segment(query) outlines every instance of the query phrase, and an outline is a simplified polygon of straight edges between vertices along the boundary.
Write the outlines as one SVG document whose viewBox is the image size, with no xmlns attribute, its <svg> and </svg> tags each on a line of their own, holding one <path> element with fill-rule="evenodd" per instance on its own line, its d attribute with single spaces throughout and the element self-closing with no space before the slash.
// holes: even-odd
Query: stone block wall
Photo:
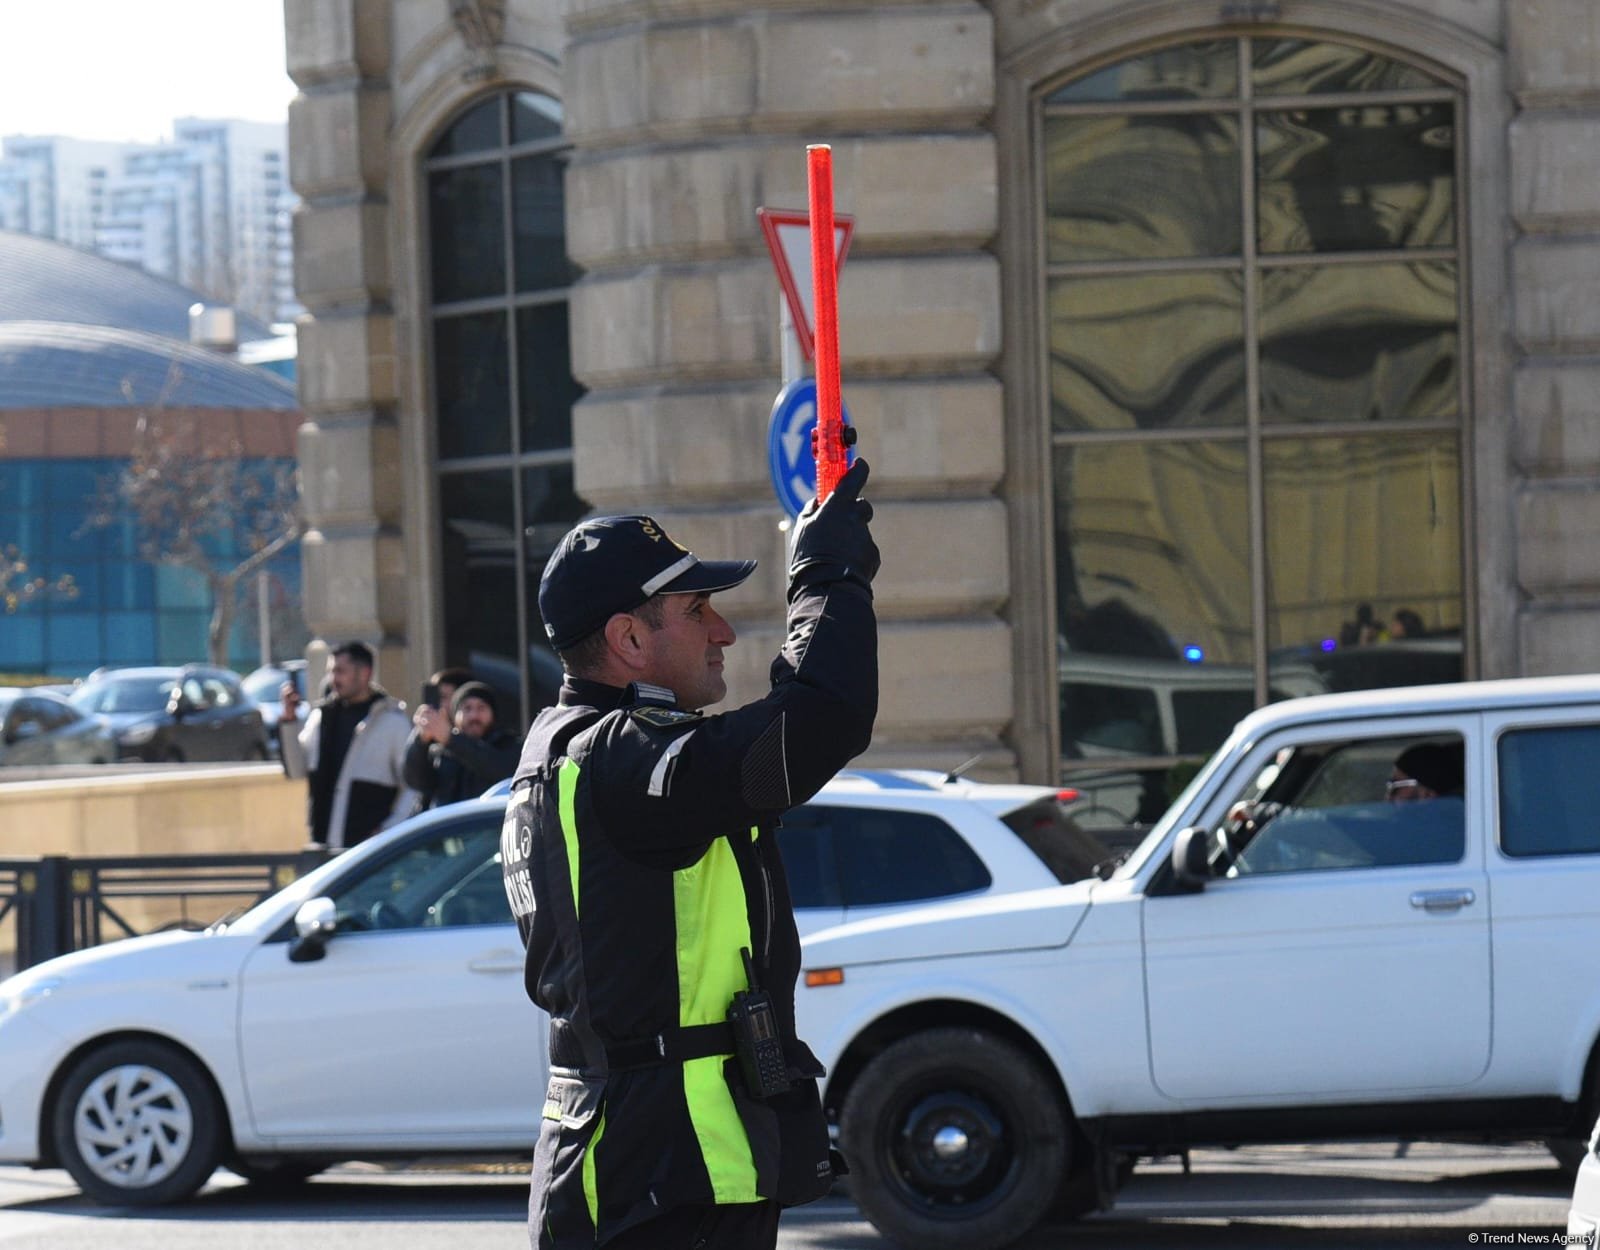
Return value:
<svg viewBox="0 0 1600 1250">
<path fill-rule="evenodd" d="M 574 413 L 577 490 L 599 509 L 652 509 L 679 539 L 706 556 L 757 555 L 763 571 L 727 599 L 741 642 L 730 654 L 730 701 L 757 696 L 778 638 L 785 544 L 764 461 L 768 413 L 780 383 L 779 290 L 758 231 L 756 207 L 806 207 L 806 144 L 832 142 L 837 211 L 856 215 L 855 235 L 839 286 L 843 391 L 869 461 L 884 565 L 876 591 L 882 625 L 883 701 L 871 761 L 951 764 L 983 752 L 985 775 L 1011 775 L 1016 761 L 1004 739 L 1012 708 L 1005 511 L 996 496 L 1004 465 L 1000 386 L 990 371 L 1001 350 L 999 269 L 989 247 L 998 225 L 995 144 L 985 124 L 993 103 L 991 16 L 979 3 L 841 4 L 828 7 L 694 0 L 618 3 L 569 3 L 562 92 L 574 151 L 567 182 L 569 251 L 584 272 L 572 300 L 574 370 L 590 391 Z"/>
<path fill-rule="evenodd" d="M 1509 80 L 1516 111 L 1508 136 L 1514 235 L 1510 241 L 1515 328 L 1513 477 L 1521 671 L 1529 675 L 1592 671 L 1600 664 L 1600 415 L 1600 301 L 1594 296 L 1600 276 L 1600 19 L 1600 10 L 1589 0 L 1518 0 L 1505 6 Z"/>
<path fill-rule="evenodd" d="M 312 634 L 337 640 L 360 637 L 377 645 L 380 680 L 397 684 L 406 665 L 406 588 L 400 463 L 388 183 L 389 170 L 391 6 L 389 0 L 286 0 L 287 65 L 301 93 L 291 104 L 289 123 L 290 180 L 302 200 L 294 221 L 297 296 L 307 310 L 299 326 L 299 387 L 304 419 L 299 438 L 304 496 L 305 612 Z"/>
</svg>

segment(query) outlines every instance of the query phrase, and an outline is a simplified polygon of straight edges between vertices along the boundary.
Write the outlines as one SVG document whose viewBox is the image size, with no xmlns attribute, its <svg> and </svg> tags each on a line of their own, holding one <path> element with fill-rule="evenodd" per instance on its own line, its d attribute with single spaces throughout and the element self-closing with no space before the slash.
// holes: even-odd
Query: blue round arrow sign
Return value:
<svg viewBox="0 0 1600 1250">
<path fill-rule="evenodd" d="M 807 376 L 788 384 L 779 394 L 773 406 L 769 430 L 769 469 L 778 501 L 793 519 L 816 493 L 816 469 L 812 443 L 812 432 L 817 424 L 817 396 L 815 378 Z M 846 427 L 852 423 L 841 399 L 841 418 Z M 849 454 L 849 461 L 854 462 L 853 448 Z"/>
</svg>

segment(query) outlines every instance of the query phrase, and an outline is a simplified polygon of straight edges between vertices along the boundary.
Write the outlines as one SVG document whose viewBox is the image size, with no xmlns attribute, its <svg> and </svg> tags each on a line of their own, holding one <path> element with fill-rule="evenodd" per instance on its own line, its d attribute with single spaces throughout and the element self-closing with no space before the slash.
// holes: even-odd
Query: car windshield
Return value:
<svg viewBox="0 0 1600 1250">
<path fill-rule="evenodd" d="M 288 675 L 284 670 L 259 670 L 243 680 L 242 685 L 246 693 L 255 700 L 274 702 L 278 700 L 281 687 Z"/>
<path fill-rule="evenodd" d="M 72 701 L 83 710 L 98 713 L 147 712 L 164 710 L 175 686 L 173 678 L 137 677 L 102 681 L 85 687 L 74 695 Z"/>
</svg>

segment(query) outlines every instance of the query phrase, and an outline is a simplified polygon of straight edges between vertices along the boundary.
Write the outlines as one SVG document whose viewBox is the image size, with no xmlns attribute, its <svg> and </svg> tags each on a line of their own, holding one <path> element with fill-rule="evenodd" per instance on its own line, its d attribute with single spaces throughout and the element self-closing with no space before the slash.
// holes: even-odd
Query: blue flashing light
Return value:
<svg viewBox="0 0 1600 1250">
<path fill-rule="evenodd" d="M 1320 646 L 1322 651 L 1326 653 L 1330 653 L 1336 650 L 1337 644 L 1335 640 L 1331 638 L 1322 639 Z"/>
<path fill-rule="evenodd" d="M 1192 644 L 1185 646 L 1182 653 L 1185 660 L 1190 663 L 1201 663 L 1204 659 L 1204 653 L 1201 647 Z"/>
</svg>

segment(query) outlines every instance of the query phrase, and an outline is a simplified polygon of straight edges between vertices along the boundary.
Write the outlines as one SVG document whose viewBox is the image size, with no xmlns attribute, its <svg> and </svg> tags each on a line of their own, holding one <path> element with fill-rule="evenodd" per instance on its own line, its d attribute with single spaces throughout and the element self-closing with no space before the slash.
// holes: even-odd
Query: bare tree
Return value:
<svg viewBox="0 0 1600 1250">
<path fill-rule="evenodd" d="M 131 456 L 125 468 L 103 480 L 91 502 L 86 528 L 100 528 L 132 520 L 138 555 L 147 562 L 192 570 L 205 581 L 211 602 L 208 642 L 209 661 L 221 667 L 227 664 L 228 642 L 245 580 L 296 540 L 300 533 L 297 474 L 293 466 L 246 456 L 238 438 L 218 435 L 217 426 L 181 409 L 158 409 L 139 416 Z"/>
<path fill-rule="evenodd" d="M 59 594 L 65 597 L 76 597 L 77 587 L 70 574 L 53 582 L 39 575 L 29 576 L 30 567 L 26 558 L 16 546 L 8 544 L 0 548 L 0 600 L 7 614 L 13 613 L 24 604 L 50 594 Z"/>
</svg>

